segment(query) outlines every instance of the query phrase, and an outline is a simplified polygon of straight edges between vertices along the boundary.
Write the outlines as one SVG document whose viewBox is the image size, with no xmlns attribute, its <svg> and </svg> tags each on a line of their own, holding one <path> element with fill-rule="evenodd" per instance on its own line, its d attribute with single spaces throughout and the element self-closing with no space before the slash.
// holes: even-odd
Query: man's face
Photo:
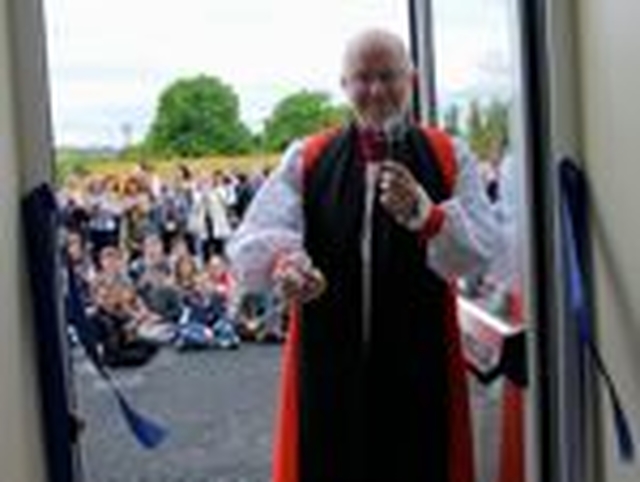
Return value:
<svg viewBox="0 0 640 482">
<path fill-rule="evenodd" d="M 383 45 L 372 45 L 363 47 L 352 54 L 347 63 L 342 81 L 342 85 L 356 112 L 359 121 L 364 125 L 379 128 L 384 126 L 385 122 L 406 112 L 410 97 L 414 75 L 407 62 L 397 52 Z"/>
</svg>

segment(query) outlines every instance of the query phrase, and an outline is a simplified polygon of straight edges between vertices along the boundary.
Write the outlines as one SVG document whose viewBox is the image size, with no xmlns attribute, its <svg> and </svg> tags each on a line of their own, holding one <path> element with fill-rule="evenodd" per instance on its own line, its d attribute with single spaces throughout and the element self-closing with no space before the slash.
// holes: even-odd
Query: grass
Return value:
<svg viewBox="0 0 640 482">
<path fill-rule="evenodd" d="M 170 176 L 175 172 L 178 165 L 183 164 L 189 167 L 195 174 L 206 173 L 211 173 L 217 170 L 241 172 L 250 172 L 273 167 L 278 163 L 280 156 L 276 154 L 255 154 L 244 156 L 220 156 L 192 159 L 185 158 L 163 159 L 150 158 L 140 159 L 122 159 L 102 154 L 83 153 L 78 151 L 67 149 L 61 149 L 56 154 L 56 181 L 61 184 L 65 182 L 72 173 L 83 176 L 106 175 L 113 175 L 119 177 L 127 175 L 133 172 L 136 165 L 142 161 L 162 177 Z"/>
</svg>

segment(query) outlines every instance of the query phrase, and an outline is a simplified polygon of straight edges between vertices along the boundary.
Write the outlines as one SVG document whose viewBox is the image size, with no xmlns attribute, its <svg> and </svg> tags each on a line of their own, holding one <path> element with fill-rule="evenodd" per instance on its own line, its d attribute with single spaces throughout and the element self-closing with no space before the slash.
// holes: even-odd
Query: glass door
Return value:
<svg viewBox="0 0 640 482">
<path fill-rule="evenodd" d="M 532 401 L 527 387 L 531 378 L 527 365 L 528 332 L 530 328 L 528 285 L 529 263 L 525 179 L 528 148 L 525 143 L 525 99 L 523 95 L 520 30 L 517 2 L 509 0 L 434 0 L 430 2 L 413 2 L 414 54 L 420 68 L 420 105 L 422 117 L 464 141 L 473 153 L 481 174 L 482 186 L 499 222 L 508 246 L 484 274 L 458 280 L 458 306 L 469 379 L 477 480 L 483 482 L 522 482 L 533 479 L 528 473 L 527 460 L 532 438 L 527 420 Z"/>
</svg>

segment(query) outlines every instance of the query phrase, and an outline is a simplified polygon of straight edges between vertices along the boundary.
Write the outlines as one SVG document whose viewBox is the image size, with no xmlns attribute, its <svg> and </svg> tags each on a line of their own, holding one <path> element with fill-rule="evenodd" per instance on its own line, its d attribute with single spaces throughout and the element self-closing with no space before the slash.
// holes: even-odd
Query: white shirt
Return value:
<svg viewBox="0 0 640 482">
<path fill-rule="evenodd" d="M 254 198 L 242 222 L 229 241 L 227 249 L 235 279 L 247 291 L 267 289 L 271 284 L 271 269 L 274 257 L 284 250 L 303 249 L 304 222 L 302 204 L 303 168 L 302 155 L 303 141 L 294 141 L 283 155 L 281 162 L 265 182 Z M 445 279 L 483 272 L 501 252 L 504 242 L 495 214 L 491 207 L 478 172 L 477 162 L 465 144 L 455 139 L 456 177 L 452 196 L 438 205 L 445 211 L 445 218 L 441 228 L 430 240 L 425 255 L 425 262 Z"/>
</svg>

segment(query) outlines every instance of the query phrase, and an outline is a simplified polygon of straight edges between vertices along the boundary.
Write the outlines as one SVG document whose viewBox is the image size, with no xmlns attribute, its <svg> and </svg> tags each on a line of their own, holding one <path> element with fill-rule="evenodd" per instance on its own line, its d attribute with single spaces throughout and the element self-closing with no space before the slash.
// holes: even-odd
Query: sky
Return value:
<svg viewBox="0 0 640 482">
<path fill-rule="evenodd" d="M 408 2 L 400 0 L 121 0 L 43 0 L 45 7 L 51 102 L 56 146 L 102 146 L 121 147 L 130 141 L 137 142 L 144 137 L 153 118 L 160 93 L 175 80 L 200 74 L 215 75 L 233 88 L 240 99 L 241 118 L 254 130 L 259 130 L 276 103 L 285 96 L 302 89 L 321 90 L 329 93 L 338 102 L 344 100 L 339 85 L 341 55 L 345 41 L 358 31 L 370 26 L 383 26 L 408 39 Z M 478 88 L 492 89 L 509 77 L 508 29 L 505 5 L 511 0 L 435 0 L 434 10 L 439 20 L 435 34 L 438 78 L 442 95 L 468 92 Z"/>
</svg>

